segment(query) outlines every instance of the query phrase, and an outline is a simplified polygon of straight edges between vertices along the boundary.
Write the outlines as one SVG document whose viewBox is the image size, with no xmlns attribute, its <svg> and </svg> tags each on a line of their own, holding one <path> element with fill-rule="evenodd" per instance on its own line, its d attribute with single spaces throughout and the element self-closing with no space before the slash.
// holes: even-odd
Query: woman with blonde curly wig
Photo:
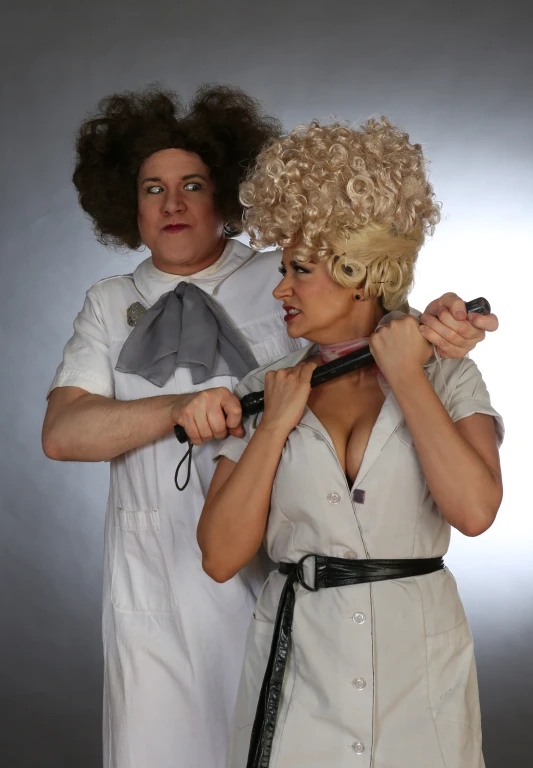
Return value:
<svg viewBox="0 0 533 768">
<path fill-rule="evenodd" d="M 220 457 L 197 530 L 205 571 L 217 581 L 226 581 L 253 559 L 264 537 L 269 556 L 281 566 L 270 574 L 259 597 L 249 631 L 227 768 L 353 768 L 481 768 L 483 764 L 478 693 L 472 638 L 453 576 L 443 565 L 452 526 L 471 537 L 482 533 L 493 523 L 503 495 L 498 453 L 503 427 L 475 363 L 468 359 L 441 359 L 422 334 L 406 303 L 418 251 L 440 217 L 420 147 L 384 118 L 357 129 L 313 123 L 269 144 L 240 193 L 254 247 L 282 246 L 281 280 L 273 295 L 284 304 L 289 337 L 309 339 L 311 346 L 249 373 L 238 386 L 238 396 L 265 389 L 265 414 L 245 421 L 245 437 L 229 437 L 218 452 Z M 369 343 L 378 367 L 358 370 L 312 389 L 309 382 L 316 365 Z"/>
</svg>

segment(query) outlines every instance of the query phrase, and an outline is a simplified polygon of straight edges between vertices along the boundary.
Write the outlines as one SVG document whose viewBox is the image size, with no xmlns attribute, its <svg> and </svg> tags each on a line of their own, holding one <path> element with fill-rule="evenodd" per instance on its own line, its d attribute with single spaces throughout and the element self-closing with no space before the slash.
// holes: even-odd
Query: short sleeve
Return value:
<svg viewBox="0 0 533 768">
<path fill-rule="evenodd" d="M 502 417 L 492 406 L 488 390 L 480 372 L 475 363 L 470 358 L 464 358 L 455 387 L 448 406 L 448 412 L 454 422 L 477 413 L 493 416 L 499 447 L 503 441 L 504 433 L 504 425 Z"/>
<path fill-rule="evenodd" d="M 243 424 L 245 434 L 243 438 L 238 438 L 230 435 L 225 440 L 221 441 L 214 459 L 215 463 L 222 455 L 237 463 L 241 457 L 249 442 L 253 433 L 259 422 L 262 414 L 258 414 L 244 419 Z M 234 389 L 234 394 L 240 399 L 253 390 L 248 387 L 249 375 L 247 377 L 238 383 Z"/>
<path fill-rule="evenodd" d="M 105 325 L 103 315 L 99 301 L 91 289 L 87 293 L 83 307 L 74 322 L 74 332 L 64 348 L 63 361 L 59 366 L 53 381 L 48 391 L 48 396 L 56 387 L 72 386 L 81 388 L 93 394 L 99 394 L 110 398 L 114 397 L 114 376 L 109 351 L 109 337 Z"/>
</svg>

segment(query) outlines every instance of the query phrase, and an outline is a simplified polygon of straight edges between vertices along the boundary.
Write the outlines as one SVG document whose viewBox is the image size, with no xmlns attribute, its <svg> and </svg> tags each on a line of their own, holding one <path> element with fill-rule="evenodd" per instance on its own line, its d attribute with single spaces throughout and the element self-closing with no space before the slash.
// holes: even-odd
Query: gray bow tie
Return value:
<svg viewBox="0 0 533 768">
<path fill-rule="evenodd" d="M 163 387 L 178 367 L 190 367 L 193 384 L 200 384 L 215 376 L 230 374 L 240 379 L 259 364 L 243 340 L 227 319 L 221 307 L 206 293 L 191 283 L 180 282 L 174 290 L 162 295 L 154 305 L 146 311 L 124 344 L 115 369 L 123 373 L 135 373 L 159 387 Z"/>
</svg>

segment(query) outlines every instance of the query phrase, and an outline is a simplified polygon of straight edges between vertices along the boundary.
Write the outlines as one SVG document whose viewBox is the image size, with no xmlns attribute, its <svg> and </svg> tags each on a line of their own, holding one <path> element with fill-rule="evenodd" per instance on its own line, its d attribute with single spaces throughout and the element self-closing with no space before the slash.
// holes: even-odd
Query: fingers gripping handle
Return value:
<svg viewBox="0 0 533 768">
<path fill-rule="evenodd" d="M 320 366 L 314 372 L 311 379 L 311 386 L 313 387 L 369 364 L 374 361 L 368 346 Z M 264 391 L 250 393 L 241 399 L 243 417 L 261 412 L 264 408 Z M 465 303 L 467 313 L 476 313 L 484 315 L 490 314 L 491 308 L 489 303 L 483 296 Z M 179 443 L 185 443 L 189 439 L 185 430 L 181 425 L 175 425 L 174 431 Z"/>
</svg>

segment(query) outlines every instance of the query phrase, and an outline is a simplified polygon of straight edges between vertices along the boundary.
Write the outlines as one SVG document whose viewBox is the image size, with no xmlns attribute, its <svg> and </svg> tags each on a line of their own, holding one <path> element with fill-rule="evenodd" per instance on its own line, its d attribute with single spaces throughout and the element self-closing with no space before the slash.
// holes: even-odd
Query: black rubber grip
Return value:
<svg viewBox="0 0 533 768">
<path fill-rule="evenodd" d="M 311 388 L 375 362 L 368 346 L 317 367 L 311 378 Z M 243 417 L 259 413 L 264 409 L 264 390 L 246 394 L 241 400 L 242 413 Z M 489 303 L 483 296 L 465 303 L 467 313 L 475 313 L 486 315 L 492 310 Z M 188 438 L 184 428 L 175 424 L 174 431 L 179 443 L 185 443 Z"/>
</svg>

